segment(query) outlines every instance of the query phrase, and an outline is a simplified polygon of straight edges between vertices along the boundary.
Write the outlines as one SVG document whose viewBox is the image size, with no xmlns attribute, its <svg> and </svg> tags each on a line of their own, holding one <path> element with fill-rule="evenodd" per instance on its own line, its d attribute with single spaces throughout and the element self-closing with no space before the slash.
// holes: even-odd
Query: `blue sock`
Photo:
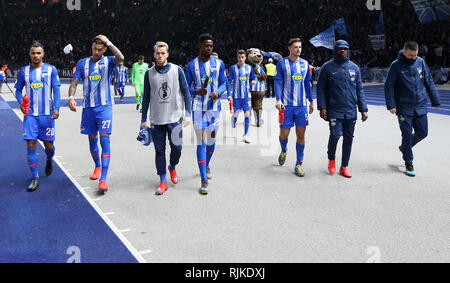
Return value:
<svg viewBox="0 0 450 283">
<path fill-rule="evenodd" d="M 38 157 L 36 151 L 36 149 L 28 149 L 27 152 L 28 164 L 33 176 L 33 178 L 39 178 L 38 169 Z"/>
<path fill-rule="evenodd" d="M 45 149 L 45 152 L 47 157 L 47 161 L 50 161 L 53 157 L 55 153 L 55 147 L 54 147 L 50 150 Z"/>
<path fill-rule="evenodd" d="M 162 174 L 161 176 L 160 174 L 160 181 L 162 182 L 163 181 L 167 183 L 166 178 L 166 174 Z"/>
<path fill-rule="evenodd" d="M 110 142 L 110 137 L 108 136 L 101 136 L 100 138 L 100 142 L 102 149 L 101 162 L 102 168 L 100 180 L 106 180 L 107 175 L 109 167 L 110 159 L 111 155 Z"/>
<path fill-rule="evenodd" d="M 209 138 L 207 142 L 206 151 L 206 166 L 209 166 L 210 161 L 215 150 L 215 145 L 216 139 L 214 138 Z"/>
<path fill-rule="evenodd" d="M 250 117 L 245 117 L 244 122 L 244 136 L 247 135 L 249 129 L 250 121 Z"/>
<path fill-rule="evenodd" d="M 89 139 L 89 142 L 90 150 L 93 160 L 95 164 L 95 167 L 101 167 L 101 164 L 99 154 L 98 142 L 98 138 L 93 138 L 95 139 Z"/>
<path fill-rule="evenodd" d="M 124 96 L 124 88 L 120 88 L 122 89 L 119 89 L 119 93 L 121 98 L 125 97 Z"/>
<path fill-rule="evenodd" d="M 233 117 L 233 127 L 236 127 L 236 125 L 238 118 L 237 117 Z"/>
<path fill-rule="evenodd" d="M 283 141 L 281 138 L 281 136 L 279 139 L 281 147 L 283 153 L 286 153 L 287 149 L 287 147 L 288 139 L 287 139 Z"/>
<path fill-rule="evenodd" d="M 206 172 L 206 143 L 202 141 L 201 145 L 197 145 L 197 155 L 198 165 L 200 172 L 201 178 L 202 180 L 207 179 Z"/>
<path fill-rule="evenodd" d="M 299 144 L 297 142 L 296 146 L 297 156 L 297 161 L 296 166 L 298 165 L 302 165 L 304 156 L 304 151 L 305 145 Z"/>
</svg>

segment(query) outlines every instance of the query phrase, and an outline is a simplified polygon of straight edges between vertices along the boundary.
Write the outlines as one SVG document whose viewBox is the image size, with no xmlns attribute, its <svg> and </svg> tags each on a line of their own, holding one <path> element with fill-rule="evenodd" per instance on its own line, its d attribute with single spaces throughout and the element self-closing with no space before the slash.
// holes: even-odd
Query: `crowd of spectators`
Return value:
<svg viewBox="0 0 450 283">
<path fill-rule="evenodd" d="M 197 38 L 202 33 L 210 33 L 215 37 L 215 50 L 227 66 L 235 63 L 236 50 L 255 47 L 267 52 L 274 51 L 286 56 L 288 52 L 286 45 L 290 37 L 301 37 L 303 41 L 303 57 L 315 66 L 320 66 L 332 57 L 331 51 L 322 47 L 317 48 L 309 43 L 309 39 L 330 27 L 332 21 L 344 17 L 351 35 L 347 37 L 336 34 L 337 39 L 346 39 L 350 44 L 352 51 L 352 60 L 363 66 L 374 67 L 387 67 L 396 57 L 404 42 L 408 40 L 416 40 L 421 46 L 420 52 L 431 66 L 450 66 L 449 58 L 450 42 L 448 21 L 420 23 L 409 0 L 382 1 L 386 39 L 386 49 L 377 51 L 372 48 L 367 35 L 375 34 L 379 18 L 379 11 L 369 11 L 366 6 L 366 0 L 350 1 L 344 0 L 318 0 L 308 1 L 286 0 L 257 1 L 233 0 L 104 0 L 92 5 L 85 5 L 88 0 L 83 0 L 82 11 L 68 11 L 63 2 L 50 5 L 37 5 L 42 1 L 20 0 L 2 1 L 3 5 L 0 15 L 0 63 L 7 63 L 11 66 L 20 66 L 29 63 L 28 50 L 33 40 L 40 40 L 45 46 L 45 61 L 59 68 L 71 69 L 78 59 L 89 56 L 91 39 L 98 34 L 104 34 L 121 49 L 126 58 L 126 64 L 129 68 L 140 54 L 146 56 L 148 62 L 152 59 L 153 45 L 158 40 L 166 41 L 170 46 L 170 61 L 184 66 L 190 60 L 198 55 Z M 65 45 L 71 43 L 75 49 L 68 56 L 61 51 Z"/>
</svg>

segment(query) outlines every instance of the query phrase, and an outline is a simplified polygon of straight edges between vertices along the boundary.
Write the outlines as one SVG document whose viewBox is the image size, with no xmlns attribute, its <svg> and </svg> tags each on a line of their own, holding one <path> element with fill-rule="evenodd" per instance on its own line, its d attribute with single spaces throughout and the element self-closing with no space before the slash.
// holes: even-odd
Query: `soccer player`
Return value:
<svg viewBox="0 0 450 283">
<path fill-rule="evenodd" d="M 251 143 L 248 133 L 250 123 L 251 105 L 250 84 L 255 85 L 256 83 L 256 77 L 253 69 L 250 65 L 245 63 L 246 59 L 246 53 L 243 49 L 236 52 L 238 63 L 230 67 L 228 77 L 228 87 L 229 85 L 228 93 L 232 93 L 234 108 L 234 113 L 232 117 L 232 127 L 235 128 L 238 117 L 241 111 L 244 111 L 244 132 L 243 141 L 246 143 Z"/>
<path fill-rule="evenodd" d="M 353 140 L 353 136 L 357 117 L 357 106 L 361 113 L 363 122 L 368 119 L 368 111 L 363 88 L 360 70 L 358 66 L 350 60 L 350 52 L 349 44 L 343 40 L 338 40 L 335 44 L 333 52 L 334 59 L 324 64 L 321 71 L 317 86 L 317 103 L 321 118 L 328 122 L 330 131 L 328 146 L 328 169 L 330 174 L 334 174 L 336 170 L 335 163 L 336 147 L 341 136 L 343 136 L 342 153 L 342 160 L 339 172 L 344 177 L 351 178 L 353 174 L 347 169 L 350 158 Z"/>
<path fill-rule="evenodd" d="M 144 89 L 144 78 L 145 74 L 149 68 L 148 64 L 144 62 L 145 58 L 143 55 L 139 55 L 138 60 L 138 62 L 135 62 L 132 67 L 132 73 L 131 77 L 132 85 L 135 89 L 136 103 L 137 103 L 136 110 L 139 110 L 139 108 L 142 104 L 142 97 Z M 142 108 L 141 111 L 142 113 Z"/>
<path fill-rule="evenodd" d="M 120 101 L 123 102 L 123 98 L 125 93 L 125 89 L 126 83 L 130 82 L 129 81 L 128 70 L 127 68 L 123 66 L 123 62 L 122 62 L 117 66 L 115 67 L 114 72 L 114 79 L 115 87 L 119 93 L 120 97 Z"/>
<path fill-rule="evenodd" d="M 277 63 L 276 77 L 274 77 L 275 85 L 276 107 L 280 112 L 284 106 L 284 120 L 280 127 L 280 135 L 279 139 L 281 146 L 281 153 L 279 157 L 279 164 L 283 165 L 286 159 L 288 138 L 291 129 L 295 124 L 297 137 L 296 148 L 297 156 L 295 170 L 296 175 L 303 178 L 305 174 L 303 167 L 306 125 L 309 126 L 308 113 L 312 114 L 314 110 L 310 84 L 311 76 L 308 62 L 300 57 L 302 49 L 302 42 L 300 38 L 291 38 L 288 43 L 289 57 L 284 58 Z M 309 113 L 308 111 L 307 100 L 309 100 Z"/>
<path fill-rule="evenodd" d="M 196 134 L 197 142 L 197 157 L 201 178 L 201 183 L 200 194 L 208 194 L 208 181 L 212 176 L 209 164 L 215 149 L 216 133 L 219 128 L 219 121 L 221 106 L 219 97 L 221 93 L 225 92 L 227 87 L 227 80 L 225 74 L 225 67 L 223 61 L 211 55 L 213 48 L 213 37 L 208 34 L 202 34 L 199 38 L 198 46 L 200 55 L 189 62 L 186 68 L 186 77 L 190 92 L 193 99 L 192 108 L 193 126 Z M 233 100 L 228 92 L 228 102 Z"/>
<path fill-rule="evenodd" d="M 39 187 L 38 158 L 36 151 L 37 143 L 37 138 L 43 142 L 47 159 L 46 163 L 45 172 L 46 176 L 51 175 L 53 168 L 52 159 L 55 153 L 54 141 L 55 139 L 55 120 L 59 118 L 60 100 L 60 82 L 56 68 L 49 64 L 43 62 L 44 52 L 43 45 L 36 40 L 31 46 L 29 53 L 31 60 L 31 64 L 25 66 L 20 69 L 15 86 L 16 90 L 16 97 L 20 105 L 21 111 L 25 114 L 23 123 L 24 133 L 23 139 L 26 141 L 27 145 L 28 164 L 33 177 L 31 182 L 28 187 L 28 191 L 34 191 Z M 23 98 L 22 91 L 24 86 L 29 99 L 28 108 L 23 102 Z"/>
<path fill-rule="evenodd" d="M 74 98 L 77 86 L 81 80 L 83 84 L 83 93 L 84 97 L 82 105 L 83 109 L 81 123 L 81 134 L 88 135 L 90 150 L 95 166 L 94 171 L 90 177 L 93 180 L 99 179 L 99 192 L 104 193 L 109 189 L 106 180 L 111 156 L 110 141 L 110 136 L 112 132 L 112 117 L 113 119 L 112 107 L 114 100 L 110 87 L 111 79 L 114 67 L 124 61 L 124 57 L 119 49 L 111 43 L 107 37 L 103 35 L 97 35 L 92 42 L 92 56 L 79 60 L 76 66 L 76 71 L 74 72 L 72 82 L 69 88 L 69 107 L 71 111 L 76 111 L 77 104 Z M 100 133 L 100 142 L 102 149 L 101 160 L 99 156 L 98 137 Z M 103 56 L 109 47 L 114 56 Z"/>
<path fill-rule="evenodd" d="M 385 96 L 387 108 L 391 113 L 397 115 L 402 137 L 402 142 L 399 148 L 402 153 L 406 169 L 405 174 L 412 177 L 416 175 L 413 164 L 413 155 L 412 148 L 428 135 L 427 100 L 428 95 L 432 106 L 436 108 L 440 107 L 440 95 L 435 85 L 430 71 L 425 61 L 420 57 L 418 57 L 418 44 L 413 41 L 405 42 L 404 48 L 398 54 L 398 59 L 393 62 L 390 67 L 387 76 L 385 84 Z"/>
<path fill-rule="evenodd" d="M 167 43 L 163 42 L 157 42 L 154 47 L 154 56 L 156 61 L 156 65 L 152 67 L 146 72 L 144 82 L 144 92 L 142 108 L 141 128 L 147 128 L 147 111 L 150 110 L 149 119 L 150 124 L 149 127 L 155 148 L 156 153 L 155 158 L 157 173 L 160 177 L 160 185 L 156 192 L 156 195 L 161 195 L 169 188 L 166 179 L 166 160 L 165 153 L 167 135 L 171 149 L 169 169 L 172 183 L 177 185 L 178 181 L 177 173 L 175 167 L 179 162 L 181 156 L 182 146 L 182 131 L 181 124 L 185 127 L 189 125 L 191 118 L 191 97 L 184 73 L 180 66 L 168 62 L 169 52 L 169 47 Z M 185 110 L 184 119 L 183 118 L 183 110 Z"/>
</svg>

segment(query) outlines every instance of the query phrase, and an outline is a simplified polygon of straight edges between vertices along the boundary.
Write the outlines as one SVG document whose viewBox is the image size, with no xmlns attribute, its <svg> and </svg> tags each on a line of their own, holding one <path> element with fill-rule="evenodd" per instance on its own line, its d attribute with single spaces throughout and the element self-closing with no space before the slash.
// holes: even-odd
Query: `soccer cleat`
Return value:
<svg viewBox="0 0 450 283">
<path fill-rule="evenodd" d="M 170 173 L 171 180 L 173 184 L 177 184 L 178 183 L 178 179 L 176 170 L 174 169 L 170 169 L 170 166 L 168 169 Z"/>
<path fill-rule="evenodd" d="M 120 98 L 120 101 L 123 102 L 124 101 L 123 98 Z"/>
<path fill-rule="evenodd" d="M 407 166 L 406 164 L 406 172 L 405 172 L 407 176 L 414 177 L 416 176 L 416 171 L 415 173 L 414 166 L 412 164 L 408 164 Z"/>
<path fill-rule="evenodd" d="M 209 180 L 205 179 L 201 181 L 201 187 L 199 191 L 199 193 L 203 195 L 207 195 L 208 193 L 208 181 Z"/>
<path fill-rule="evenodd" d="M 206 169 L 206 174 L 208 179 L 212 179 L 212 174 L 209 166 L 207 166 Z"/>
<path fill-rule="evenodd" d="M 300 177 L 304 177 L 305 175 L 305 173 L 302 167 L 302 165 L 297 165 L 295 168 L 295 174 Z"/>
<path fill-rule="evenodd" d="M 286 157 L 287 153 L 285 152 L 281 152 L 279 156 L 278 161 L 280 166 L 284 165 L 285 161 L 286 161 Z"/>
<path fill-rule="evenodd" d="M 251 144 L 251 139 L 247 136 L 249 135 L 245 135 L 243 138 L 243 140 L 244 142 L 249 144 L 250 142 Z"/>
<path fill-rule="evenodd" d="M 96 167 L 90 177 L 91 180 L 96 180 L 100 178 L 102 167 Z"/>
<path fill-rule="evenodd" d="M 161 181 L 160 184 L 159 188 L 155 193 L 155 195 L 161 195 L 165 192 L 166 192 L 168 188 L 168 184 L 164 181 Z"/>
<path fill-rule="evenodd" d="M 104 193 L 107 191 L 108 191 L 108 187 L 105 181 L 103 180 L 102 179 L 99 183 L 99 188 L 98 186 L 99 192 Z"/>
<path fill-rule="evenodd" d="M 347 178 L 351 178 L 352 176 L 352 175 L 347 168 L 348 167 L 341 167 L 339 172 L 340 174 L 341 175 Z"/>
<path fill-rule="evenodd" d="M 36 190 L 39 186 L 40 182 L 39 178 L 33 178 L 29 186 L 28 187 L 27 191 L 30 192 L 32 192 Z"/>
<path fill-rule="evenodd" d="M 329 160 L 328 169 L 329 173 L 333 175 L 336 171 L 335 162 L 335 160 Z"/>
<path fill-rule="evenodd" d="M 52 174 L 53 168 L 53 164 L 52 160 L 48 160 L 46 163 L 45 172 L 46 176 L 50 176 Z"/>
</svg>

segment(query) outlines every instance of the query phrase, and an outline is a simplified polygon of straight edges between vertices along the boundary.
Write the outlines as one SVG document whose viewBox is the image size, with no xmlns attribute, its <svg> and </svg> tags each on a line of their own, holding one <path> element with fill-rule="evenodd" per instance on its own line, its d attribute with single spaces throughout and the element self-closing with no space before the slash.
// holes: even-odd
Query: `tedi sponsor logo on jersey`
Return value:
<svg viewBox="0 0 450 283">
<path fill-rule="evenodd" d="M 96 83 L 100 81 L 102 77 L 101 76 L 99 73 L 95 72 L 91 73 L 89 76 L 89 80 L 92 82 Z"/>
<path fill-rule="evenodd" d="M 41 81 L 37 80 L 33 81 L 30 85 L 30 86 L 33 90 L 38 91 L 42 89 L 43 87 L 43 83 Z"/>
<path fill-rule="evenodd" d="M 206 75 L 205 76 L 201 78 L 202 85 L 205 85 L 205 80 L 207 80 L 208 84 L 208 85 L 212 83 L 213 80 L 212 77 L 210 77 Z"/>
<path fill-rule="evenodd" d="M 303 77 L 301 73 L 294 73 L 296 74 L 292 75 L 292 80 L 293 78 L 294 82 L 301 82 L 303 79 Z"/>
</svg>

